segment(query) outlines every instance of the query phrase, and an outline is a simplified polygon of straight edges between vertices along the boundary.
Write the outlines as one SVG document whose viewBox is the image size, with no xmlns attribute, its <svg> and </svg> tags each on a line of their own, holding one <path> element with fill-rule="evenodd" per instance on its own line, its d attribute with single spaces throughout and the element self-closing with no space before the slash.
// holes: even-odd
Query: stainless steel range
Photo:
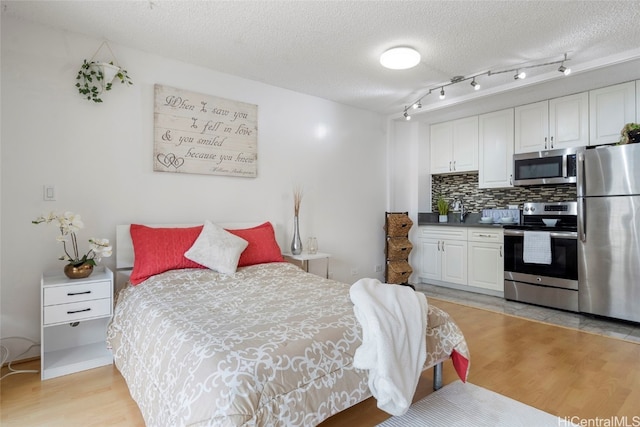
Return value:
<svg viewBox="0 0 640 427">
<path fill-rule="evenodd" d="M 504 268 L 504 295 L 506 299 L 578 312 L 578 265 L 577 242 L 577 202 L 540 203 L 524 203 L 521 225 L 504 225 L 504 245 L 505 249 Z"/>
</svg>

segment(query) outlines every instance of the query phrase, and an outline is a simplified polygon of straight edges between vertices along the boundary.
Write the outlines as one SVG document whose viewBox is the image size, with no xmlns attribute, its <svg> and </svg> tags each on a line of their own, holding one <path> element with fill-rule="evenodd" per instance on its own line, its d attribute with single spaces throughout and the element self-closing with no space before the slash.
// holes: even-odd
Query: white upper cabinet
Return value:
<svg viewBox="0 0 640 427">
<path fill-rule="evenodd" d="M 590 123 L 590 145 L 597 145 L 614 143 L 620 140 L 620 132 L 624 125 L 635 121 L 636 113 L 636 83 L 632 81 L 630 82 L 593 90 L 589 92 Z"/>
<path fill-rule="evenodd" d="M 589 113 L 588 109 L 589 103 L 589 92 L 583 92 L 577 94 L 549 100 L 549 123 L 550 145 L 549 149 L 555 149 L 585 146 L 589 144 Z"/>
<path fill-rule="evenodd" d="M 636 123 L 640 123 L 640 80 L 637 80 L 636 83 Z"/>
<path fill-rule="evenodd" d="M 515 153 L 524 153 L 540 151 L 550 149 L 549 134 L 549 102 L 545 100 L 541 102 L 520 106 L 515 108 Z"/>
<path fill-rule="evenodd" d="M 478 170 L 478 116 L 471 117 L 435 124 L 430 126 L 431 161 L 431 174 L 451 173 L 474 171 Z"/>
<path fill-rule="evenodd" d="M 484 114 L 479 116 L 479 188 L 500 188 L 513 186 L 513 164 L 514 142 L 514 108 Z"/>
</svg>

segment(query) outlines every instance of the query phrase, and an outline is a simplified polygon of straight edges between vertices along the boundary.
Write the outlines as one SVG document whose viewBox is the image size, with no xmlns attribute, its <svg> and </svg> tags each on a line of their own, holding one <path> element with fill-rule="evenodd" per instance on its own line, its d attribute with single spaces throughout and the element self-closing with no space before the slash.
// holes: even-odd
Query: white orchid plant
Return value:
<svg viewBox="0 0 640 427">
<path fill-rule="evenodd" d="M 54 223 L 60 228 L 60 234 L 56 239 L 63 244 L 64 255 L 58 259 L 67 261 L 74 266 L 78 266 L 87 263 L 95 266 L 102 258 L 111 256 L 112 252 L 112 248 L 108 239 L 101 239 L 93 238 L 89 239 L 89 251 L 81 257 L 79 253 L 76 232 L 83 228 L 84 224 L 81 219 L 80 215 L 68 211 L 63 214 L 59 214 L 52 212 L 47 216 L 41 216 L 32 221 L 33 224 L 50 223 Z"/>
</svg>

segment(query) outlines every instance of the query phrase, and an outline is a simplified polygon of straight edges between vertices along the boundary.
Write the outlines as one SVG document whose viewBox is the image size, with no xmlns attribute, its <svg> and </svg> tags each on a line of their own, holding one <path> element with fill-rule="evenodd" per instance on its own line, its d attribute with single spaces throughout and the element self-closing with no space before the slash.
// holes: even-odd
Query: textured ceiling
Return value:
<svg viewBox="0 0 640 427">
<path fill-rule="evenodd" d="M 2 13 L 97 38 L 235 75 L 385 114 L 397 114 L 431 88 L 447 83 L 455 75 L 467 76 L 490 70 L 506 69 L 533 62 L 559 60 L 567 51 L 570 58 L 568 65 L 579 72 L 608 62 L 640 58 L 640 1 L 245 1 L 154 1 L 2 1 Z M 379 65 L 378 58 L 385 49 L 400 45 L 412 46 L 422 54 L 422 63 L 410 70 L 387 70 Z M 511 74 L 479 78 L 483 91 L 508 89 L 518 84 Z M 448 97 L 473 98 L 469 85 L 461 82 L 446 89 Z M 540 80 L 560 77 L 554 66 L 531 69 L 529 75 Z M 433 93 L 422 101 L 425 107 L 439 101 Z"/>
</svg>

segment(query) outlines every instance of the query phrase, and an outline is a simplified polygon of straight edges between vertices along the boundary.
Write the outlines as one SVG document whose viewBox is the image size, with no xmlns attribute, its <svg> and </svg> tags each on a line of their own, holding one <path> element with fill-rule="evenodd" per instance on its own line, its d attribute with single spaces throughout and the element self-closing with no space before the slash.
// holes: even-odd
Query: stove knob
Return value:
<svg viewBox="0 0 640 427">
<path fill-rule="evenodd" d="M 531 212 L 535 211 L 535 207 L 531 207 L 530 210 Z"/>
</svg>

